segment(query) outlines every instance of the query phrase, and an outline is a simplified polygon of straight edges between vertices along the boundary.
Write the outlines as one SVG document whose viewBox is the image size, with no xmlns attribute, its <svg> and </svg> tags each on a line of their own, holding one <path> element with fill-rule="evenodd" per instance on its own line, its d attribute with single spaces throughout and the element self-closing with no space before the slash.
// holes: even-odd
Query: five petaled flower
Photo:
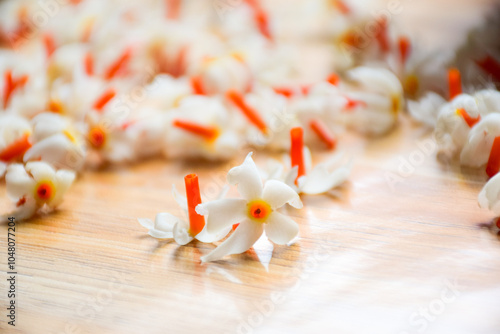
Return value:
<svg viewBox="0 0 500 334">
<path fill-rule="evenodd" d="M 28 162 L 25 167 L 21 164 L 13 164 L 8 167 L 6 177 L 6 181 L 7 195 L 12 201 L 16 202 L 17 210 L 9 216 L 15 216 L 17 220 L 23 220 L 31 217 L 40 209 L 47 207 L 50 211 L 57 207 L 62 201 L 64 195 L 75 179 L 75 174 L 73 171 L 61 170 L 56 171 L 52 166 L 44 162 Z"/>
<path fill-rule="evenodd" d="M 242 165 L 233 168 L 228 172 L 227 180 L 230 185 L 237 185 L 238 191 L 242 198 L 221 199 L 198 205 L 195 212 L 207 216 L 207 232 L 212 233 L 223 231 L 234 224 L 239 224 L 231 235 L 214 250 L 201 258 L 202 262 L 215 261 L 220 259 L 227 255 L 242 253 L 252 247 L 265 231 L 268 238 L 276 244 L 287 244 L 297 236 L 299 229 L 297 223 L 276 210 L 287 203 L 296 208 L 302 208 L 302 203 L 297 192 L 283 182 L 276 180 L 269 180 L 263 185 L 259 172 L 252 158 L 252 153 L 249 153 Z"/>
</svg>

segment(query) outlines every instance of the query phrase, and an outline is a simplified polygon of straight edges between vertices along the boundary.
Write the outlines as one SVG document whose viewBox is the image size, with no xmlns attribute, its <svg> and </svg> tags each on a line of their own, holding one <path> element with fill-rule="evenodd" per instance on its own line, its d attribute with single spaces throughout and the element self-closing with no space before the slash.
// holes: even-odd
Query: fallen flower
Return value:
<svg viewBox="0 0 500 334">
<path fill-rule="evenodd" d="M 54 210 L 62 201 L 64 195 L 75 179 L 75 173 L 67 170 L 61 170 L 57 171 L 50 165 L 44 162 L 28 162 L 25 167 L 21 164 L 12 164 L 7 169 L 6 180 L 7 196 L 14 202 L 16 202 L 17 210 L 6 216 L 13 216 L 18 220 L 22 220 L 30 218 L 40 209 L 46 207 L 50 210 Z"/>
<path fill-rule="evenodd" d="M 263 187 L 259 172 L 252 158 L 252 153 L 249 153 L 242 165 L 233 168 L 228 172 L 227 180 L 230 185 L 237 185 L 238 191 L 242 198 L 221 199 L 198 205 L 195 211 L 207 217 L 207 232 L 216 233 L 239 223 L 232 235 L 211 252 L 201 258 L 202 262 L 216 261 L 227 255 L 242 253 L 251 248 L 264 232 L 272 242 L 282 245 L 288 243 L 297 236 L 299 229 L 297 223 L 290 218 L 276 211 L 287 203 L 294 207 L 299 209 L 303 206 L 299 196 L 293 189 L 282 182 L 277 180 L 268 180 Z"/>
<path fill-rule="evenodd" d="M 155 218 L 154 222 L 146 218 L 139 218 L 138 220 L 141 225 L 149 230 L 149 235 L 159 239 L 169 239 L 173 238 L 179 245 L 185 245 L 195 239 L 207 243 L 218 241 L 227 235 L 230 231 L 230 227 L 212 234 L 207 232 L 204 217 L 195 212 L 196 206 L 201 203 L 201 198 L 198 177 L 196 174 L 189 174 L 184 177 L 187 198 L 179 194 L 174 185 L 172 190 L 173 196 L 178 204 L 189 218 L 188 222 L 169 213 L 158 213 Z"/>
</svg>

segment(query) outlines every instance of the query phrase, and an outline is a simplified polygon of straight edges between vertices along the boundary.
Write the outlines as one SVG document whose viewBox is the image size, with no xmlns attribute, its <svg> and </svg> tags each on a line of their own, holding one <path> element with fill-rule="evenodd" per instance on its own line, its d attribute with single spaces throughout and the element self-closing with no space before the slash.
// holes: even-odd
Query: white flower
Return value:
<svg viewBox="0 0 500 334">
<path fill-rule="evenodd" d="M 228 172 L 227 179 L 229 184 L 236 185 L 242 198 L 221 199 L 198 205 L 195 210 L 200 214 L 207 216 L 207 231 L 212 234 L 226 229 L 234 224 L 240 223 L 232 235 L 211 252 L 201 258 L 202 262 L 215 261 L 220 259 L 227 255 L 241 253 L 251 248 L 265 231 L 269 239 L 277 244 L 287 244 L 297 236 L 299 229 L 297 224 L 293 220 L 277 211 L 281 207 L 287 203 L 296 208 L 302 208 L 302 203 L 297 193 L 283 182 L 275 180 L 269 180 L 263 185 L 257 168 L 249 152 L 242 165 L 233 168 Z"/>
<path fill-rule="evenodd" d="M 194 239 L 207 243 L 211 243 L 219 240 L 223 238 L 229 233 L 231 226 L 225 229 L 220 230 L 215 233 L 208 233 L 207 226 L 204 222 L 203 216 L 199 215 L 194 212 L 190 212 L 188 198 L 179 194 L 174 185 L 172 186 L 172 194 L 177 203 L 184 212 L 187 217 L 189 217 L 189 222 L 169 213 L 158 213 L 155 218 L 154 222 L 146 218 L 139 218 L 138 220 L 141 225 L 149 230 L 148 234 L 154 238 L 163 239 L 174 239 L 180 245 L 186 245 Z M 191 188 L 194 183 L 190 181 L 196 178 L 195 193 L 199 198 L 199 189 L 197 181 L 197 176 L 191 174 L 186 177 L 186 191 L 191 197 L 193 193 Z M 224 196 L 227 190 L 223 189 L 217 198 L 220 198 Z M 204 224 L 202 227 L 200 224 Z"/>
<path fill-rule="evenodd" d="M 239 130 L 241 127 L 235 126 L 232 116 L 227 110 L 217 97 L 197 96 L 190 96 L 182 100 L 179 107 L 173 110 L 168 114 L 171 119 L 171 126 L 165 134 L 165 155 L 170 158 L 203 158 L 209 160 L 225 160 L 233 157 L 242 146 L 242 137 Z"/>
<path fill-rule="evenodd" d="M 225 94 L 228 90 L 233 89 L 241 93 L 248 91 L 251 87 L 252 81 L 251 73 L 248 67 L 240 56 L 233 54 L 233 55 L 207 60 L 202 66 L 198 77 L 202 92 L 209 95 L 216 94 Z"/>
<path fill-rule="evenodd" d="M 438 157 L 447 160 L 460 152 L 467 141 L 470 129 L 476 122 L 480 120 L 480 111 L 476 100 L 473 96 L 465 94 L 460 94 L 448 103 L 442 106 L 439 112 L 435 130 L 435 137 L 439 147 Z"/>
<path fill-rule="evenodd" d="M 478 196 L 478 201 L 481 208 L 485 208 L 490 210 L 496 215 L 500 215 L 500 173 L 498 173 L 487 182 L 481 191 Z"/>
<path fill-rule="evenodd" d="M 461 164 L 472 167 L 481 167 L 487 163 L 490 155 L 495 138 L 500 136 L 500 113 L 493 113 L 486 116 L 470 130 L 467 141 L 462 150 L 460 157 Z"/>
<path fill-rule="evenodd" d="M 357 84 L 344 93 L 350 101 L 356 101 L 356 106 L 345 112 L 345 120 L 347 125 L 363 133 L 374 135 L 380 135 L 385 133 L 394 127 L 398 118 L 398 114 L 404 104 L 403 89 L 399 80 L 393 73 L 386 69 L 381 68 L 359 67 L 348 71 L 346 76 Z"/>
<path fill-rule="evenodd" d="M 40 159 L 58 168 L 64 168 L 74 170 L 80 170 L 83 165 L 85 158 L 85 151 L 83 138 L 72 126 L 72 122 L 68 119 L 60 115 L 52 113 L 43 113 L 38 115 L 32 120 L 33 128 L 33 133 L 32 137 L 34 142 L 33 146 L 24 154 L 24 161 L 26 162 Z"/>
<path fill-rule="evenodd" d="M 6 181 L 7 195 L 12 201 L 17 203 L 17 210 L 11 214 L 19 220 L 27 219 L 34 215 L 38 210 L 46 206 L 50 210 L 56 208 L 62 201 L 64 195 L 75 179 L 75 173 L 67 170 L 60 170 L 56 172 L 53 167 L 44 162 L 28 162 L 25 167 L 21 164 L 13 164 L 8 167 L 6 177 Z"/>
</svg>

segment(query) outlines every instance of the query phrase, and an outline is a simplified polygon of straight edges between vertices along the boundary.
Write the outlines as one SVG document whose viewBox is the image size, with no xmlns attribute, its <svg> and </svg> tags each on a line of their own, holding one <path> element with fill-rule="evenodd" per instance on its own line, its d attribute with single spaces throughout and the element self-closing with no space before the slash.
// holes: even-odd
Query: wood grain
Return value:
<svg viewBox="0 0 500 334">
<path fill-rule="evenodd" d="M 494 334 L 500 332 L 500 240 L 497 229 L 491 227 L 492 215 L 478 208 L 477 195 L 486 179 L 485 174 L 441 165 L 433 152 L 419 154 L 422 142 L 432 138 L 430 133 L 402 117 L 400 126 L 387 137 L 368 140 L 347 133 L 341 140 L 341 148 L 358 154 L 350 182 L 338 192 L 339 197 L 305 196 L 303 210 L 288 210 L 300 225 L 300 240 L 290 247 L 274 246 L 262 241 L 250 252 L 215 263 L 201 265 L 199 258 L 215 246 L 198 242 L 180 248 L 175 243 L 151 238 L 137 222 L 137 217 L 153 217 L 158 212 L 181 214 L 171 195 L 172 184 L 183 190 L 183 176 L 191 171 L 199 174 L 203 195 L 211 198 L 220 187 L 227 169 L 242 162 L 245 152 L 228 164 L 184 163 L 150 160 L 133 166 L 85 173 L 76 182 L 57 213 L 17 224 L 18 324 L 14 330 L 6 322 L 4 302 L 0 316 L 0 332 L 7 333 L 298 333 L 315 331 L 333 333 L 456 333 Z M 6 300 L 7 253 L 6 226 L 0 226 L 0 300 Z M 386 178 L 398 174 L 402 160 L 416 159 L 423 155 L 412 171 L 391 188 Z M 0 185 L 0 212 L 6 212 L 11 206 L 5 200 L 5 187 Z M 257 161 L 263 163 L 268 155 L 258 151 Z M 314 157 L 318 161 L 324 159 L 328 153 L 323 152 Z"/>
</svg>

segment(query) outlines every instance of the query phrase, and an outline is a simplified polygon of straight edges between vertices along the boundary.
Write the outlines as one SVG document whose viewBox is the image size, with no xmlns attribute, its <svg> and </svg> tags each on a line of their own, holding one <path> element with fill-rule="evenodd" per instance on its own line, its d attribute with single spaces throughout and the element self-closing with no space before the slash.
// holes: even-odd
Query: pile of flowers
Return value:
<svg viewBox="0 0 500 334">
<path fill-rule="evenodd" d="M 367 136 L 381 136 L 395 128 L 406 105 L 415 118 L 435 128 L 439 134 L 440 156 L 452 159 L 459 155 L 461 164 L 485 168 L 491 180 L 480 195 L 480 204 L 498 213 L 500 186 L 496 176 L 500 166 L 500 120 L 497 113 L 500 93 L 494 89 L 478 91 L 472 95 L 462 94 L 458 71 L 452 69 L 448 75 L 451 93 L 449 103 L 442 97 L 448 70 L 454 61 L 453 55 L 435 55 L 420 51 L 411 37 L 400 33 L 386 16 L 375 17 L 345 0 L 298 1 L 295 7 L 298 21 L 291 20 L 270 2 L 245 0 L 233 5 L 193 0 L 135 1 L 128 2 L 87 0 L 67 1 L 47 10 L 36 1 L 9 1 L 0 2 L 0 136 L 0 177 L 5 179 L 8 195 L 17 209 L 4 217 L 15 215 L 17 219 L 27 219 L 40 212 L 49 212 L 57 207 L 79 173 L 111 164 L 134 163 L 150 157 L 162 157 L 173 161 L 186 159 L 231 160 L 242 150 L 289 152 L 284 164 L 274 161 L 275 170 L 270 172 L 256 166 L 249 154 L 242 165 L 231 170 L 228 175 L 228 185 L 237 185 L 241 199 L 222 198 L 202 204 L 196 175 L 186 175 L 186 200 L 174 190 L 175 199 L 186 212 L 187 220 L 165 213 L 158 214 L 154 220 L 139 219 L 153 237 L 174 239 L 182 245 L 194 239 L 212 243 L 231 235 L 202 260 L 210 261 L 248 250 L 263 232 L 276 244 L 287 244 L 298 235 L 298 225 L 277 210 L 283 206 L 302 207 L 299 195 L 329 193 L 348 179 L 352 159 L 343 155 L 341 131 L 351 129 Z M 300 47 L 292 37 L 311 36 L 316 23 L 322 21 L 327 28 L 318 33 L 332 46 L 331 63 L 322 64 L 322 76 L 305 83 L 297 74 L 305 65 L 300 58 Z M 493 54 L 480 54 L 477 70 L 498 75 L 500 66 Z M 311 167 L 311 150 L 336 151 L 329 160 Z M 359 36 L 360 28 L 369 25 L 376 28 L 371 36 Z M 260 175 L 267 176 L 264 185 Z"/>
</svg>

